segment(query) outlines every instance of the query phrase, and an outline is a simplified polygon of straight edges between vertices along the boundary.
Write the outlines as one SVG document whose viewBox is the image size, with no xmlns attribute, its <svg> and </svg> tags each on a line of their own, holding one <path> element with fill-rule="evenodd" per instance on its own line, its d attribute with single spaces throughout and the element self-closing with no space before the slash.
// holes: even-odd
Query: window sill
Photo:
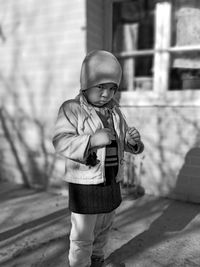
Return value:
<svg viewBox="0 0 200 267">
<path fill-rule="evenodd" d="M 164 93 L 160 94 L 157 93 L 152 91 L 146 91 L 122 92 L 119 95 L 119 103 L 121 107 L 137 106 L 141 107 L 142 106 L 172 106 L 177 107 L 175 106 L 184 107 L 195 106 L 200 107 L 200 90 L 183 90 L 181 91 L 168 91 Z"/>
</svg>

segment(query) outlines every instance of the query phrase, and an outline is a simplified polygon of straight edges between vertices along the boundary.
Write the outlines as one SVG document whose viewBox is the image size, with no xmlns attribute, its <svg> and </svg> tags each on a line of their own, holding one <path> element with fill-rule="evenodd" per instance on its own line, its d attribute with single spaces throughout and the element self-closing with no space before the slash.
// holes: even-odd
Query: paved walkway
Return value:
<svg viewBox="0 0 200 267">
<path fill-rule="evenodd" d="M 177 267 L 187 267 L 200 266 L 200 205 L 187 203 L 145 195 L 143 197 L 136 199 L 130 197 L 124 198 L 123 202 L 117 211 L 116 218 L 111 233 L 109 242 L 106 251 L 106 262 L 124 262 L 127 267 L 156 267 L 160 266 Z M 36 192 L 34 191 L 30 194 L 23 190 L 16 196 L 8 199 L 2 198 L 2 192 L 0 195 L 0 208 L 1 212 L 0 223 L 0 266 L 5 267 L 67 267 L 67 253 L 69 246 L 68 237 L 70 226 L 70 219 L 67 207 L 67 197 L 51 193 Z"/>
</svg>

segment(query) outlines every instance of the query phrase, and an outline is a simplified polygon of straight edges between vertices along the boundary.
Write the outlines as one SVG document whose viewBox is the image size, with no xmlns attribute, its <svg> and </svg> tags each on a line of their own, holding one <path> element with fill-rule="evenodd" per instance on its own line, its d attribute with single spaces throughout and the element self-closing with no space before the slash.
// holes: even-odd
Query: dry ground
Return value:
<svg viewBox="0 0 200 267">
<path fill-rule="evenodd" d="M 187 267 L 200 266 L 200 205 L 196 204 L 187 203 L 145 195 L 137 200 L 130 196 L 124 198 L 123 202 L 117 211 L 116 218 L 110 235 L 110 239 L 106 251 L 106 262 L 124 262 L 127 267 Z M 69 246 L 68 237 L 70 226 L 70 215 L 67 208 L 67 197 L 50 192 L 46 193 L 33 191 L 28 193 L 20 188 L 10 193 L 0 192 L 0 207 L 1 211 L 0 224 L 0 266 L 5 267 L 68 267 L 67 254 Z"/>
</svg>

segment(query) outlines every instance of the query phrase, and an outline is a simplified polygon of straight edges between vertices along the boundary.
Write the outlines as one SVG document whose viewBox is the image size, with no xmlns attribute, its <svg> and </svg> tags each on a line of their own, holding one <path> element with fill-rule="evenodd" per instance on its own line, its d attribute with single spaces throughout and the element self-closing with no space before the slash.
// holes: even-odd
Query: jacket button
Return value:
<svg viewBox="0 0 200 267">
<path fill-rule="evenodd" d="M 121 165 L 123 165 L 125 160 L 123 159 L 121 159 L 120 162 Z"/>
</svg>

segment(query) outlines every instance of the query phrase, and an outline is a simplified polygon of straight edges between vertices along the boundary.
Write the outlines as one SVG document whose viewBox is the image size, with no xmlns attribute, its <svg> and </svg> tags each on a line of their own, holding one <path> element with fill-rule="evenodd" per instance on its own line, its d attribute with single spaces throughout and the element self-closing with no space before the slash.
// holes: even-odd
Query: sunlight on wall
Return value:
<svg viewBox="0 0 200 267">
<path fill-rule="evenodd" d="M 85 26 L 86 22 L 85 11 L 85 1 L 79 0 L 71 1 L 57 0 L 59 1 L 21 0 L 19 1 L 11 0 L 1 1 L 0 18 L 0 55 L 1 59 L 0 64 L 0 87 L 1 105 L 3 112 L 7 130 L 3 132 L 6 141 L 11 149 L 4 150 L 0 145 L 0 150 L 4 155 L 4 164 L 12 157 L 15 150 L 14 159 L 17 170 L 21 166 L 21 171 L 28 178 L 30 183 L 42 181 L 41 183 L 45 184 L 49 177 L 53 175 L 55 164 L 54 150 L 50 140 L 53 134 L 54 121 L 57 115 L 58 109 L 62 102 L 76 95 L 79 90 L 79 76 L 81 63 L 86 51 L 86 39 Z M 16 171 L 13 169 L 14 176 Z"/>
</svg>

